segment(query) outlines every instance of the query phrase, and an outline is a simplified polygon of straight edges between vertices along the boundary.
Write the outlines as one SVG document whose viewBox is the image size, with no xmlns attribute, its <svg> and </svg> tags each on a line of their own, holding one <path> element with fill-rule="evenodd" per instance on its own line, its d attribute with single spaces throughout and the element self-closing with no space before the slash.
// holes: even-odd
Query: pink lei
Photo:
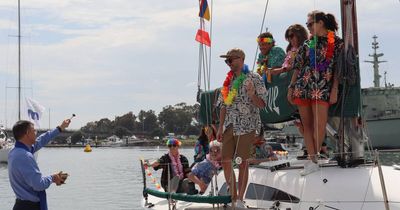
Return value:
<svg viewBox="0 0 400 210">
<path fill-rule="evenodd" d="M 172 164 L 173 171 L 174 175 L 179 176 L 179 178 L 181 181 L 184 177 L 183 171 L 183 167 L 181 161 L 180 162 L 180 157 L 179 152 L 177 156 L 178 157 L 173 156 L 169 151 L 169 156 L 171 160 Z"/>
</svg>

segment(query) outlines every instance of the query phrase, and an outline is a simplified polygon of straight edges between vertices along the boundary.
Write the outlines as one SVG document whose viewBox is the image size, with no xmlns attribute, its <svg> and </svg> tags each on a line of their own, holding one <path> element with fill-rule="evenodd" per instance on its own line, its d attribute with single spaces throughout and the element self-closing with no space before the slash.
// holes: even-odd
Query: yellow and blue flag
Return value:
<svg viewBox="0 0 400 210">
<path fill-rule="evenodd" d="M 199 17 L 203 18 L 209 21 L 210 19 L 210 14 L 208 5 L 207 0 L 200 0 L 200 6 Z"/>
</svg>

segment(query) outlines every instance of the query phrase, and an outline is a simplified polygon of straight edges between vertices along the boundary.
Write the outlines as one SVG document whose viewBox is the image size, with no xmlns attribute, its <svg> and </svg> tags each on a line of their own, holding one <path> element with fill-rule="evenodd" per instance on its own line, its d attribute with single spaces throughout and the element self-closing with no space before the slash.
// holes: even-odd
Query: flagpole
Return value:
<svg viewBox="0 0 400 210">
<path fill-rule="evenodd" d="M 51 128 L 51 120 L 50 122 L 51 116 L 50 118 L 51 115 L 50 114 L 51 112 L 49 107 L 48 111 L 49 109 L 49 120 L 48 118 L 49 131 Z"/>
</svg>

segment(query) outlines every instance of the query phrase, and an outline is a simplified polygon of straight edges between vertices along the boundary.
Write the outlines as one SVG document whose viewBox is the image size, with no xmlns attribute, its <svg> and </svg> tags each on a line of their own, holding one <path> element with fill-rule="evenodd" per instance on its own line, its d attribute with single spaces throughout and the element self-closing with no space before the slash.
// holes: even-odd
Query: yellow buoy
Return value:
<svg viewBox="0 0 400 210">
<path fill-rule="evenodd" d="M 85 146 L 84 152 L 91 152 L 92 150 L 91 146 L 88 144 Z"/>
</svg>

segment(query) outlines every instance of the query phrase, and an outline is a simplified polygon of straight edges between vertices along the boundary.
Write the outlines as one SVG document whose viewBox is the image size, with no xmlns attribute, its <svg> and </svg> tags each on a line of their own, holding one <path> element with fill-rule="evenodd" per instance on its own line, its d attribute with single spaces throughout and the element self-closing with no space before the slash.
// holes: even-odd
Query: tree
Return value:
<svg viewBox="0 0 400 210">
<path fill-rule="evenodd" d="M 159 126 L 157 120 L 157 116 L 156 116 L 154 111 L 152 110 L 147 111 L 141 110 L 138 115 L 139 123 L 137 124 L 141 125 L 137 127 L 141 127 L 140 131 L 150 133 L 157 129 L 159 129 Z"/>
<path fill-rule="evenodd" d="M 117 116 L 115 119 L 114 126 L 115 124 L 115 128 L 120 127 L 124 127 L 130 131 L 134 131 L 134 129 L 136 122 L 136 116 L 131 112 L 128 113 L 120 117 Z"/>
<path fill-rule="evenodd" d="M 121 126 L 117 126 L 114 130 L 114 134 L 118 136 L 120 138 L 124 138 L 122 137 L 130 135 L 132 134 L 131 131 L 130 131 L 126 128 Z"/>
<path fill-rule="evenodd" d="M 170 106 L 170 105 L 163 108 L 158 117 L 159 119 L 160 124 L 164 129 L 167 132 L 172 132 L 178 134 L 184 134 L 185 132 L 191 124 L 192 121 L 195 116 L 196 111 L 196 107 L 192 106 L 187 106 L 186 103 L 179 103 L 174 106 Z"/>
<path fill-rule="evenodd" d="M 71 137 L 71 144 L 76 144 L 77 142 L 81 142 L 82 138 L 83 138 L 83 134 L 82 131 L 77 131 L 73 133 Z"/>
</svg>

